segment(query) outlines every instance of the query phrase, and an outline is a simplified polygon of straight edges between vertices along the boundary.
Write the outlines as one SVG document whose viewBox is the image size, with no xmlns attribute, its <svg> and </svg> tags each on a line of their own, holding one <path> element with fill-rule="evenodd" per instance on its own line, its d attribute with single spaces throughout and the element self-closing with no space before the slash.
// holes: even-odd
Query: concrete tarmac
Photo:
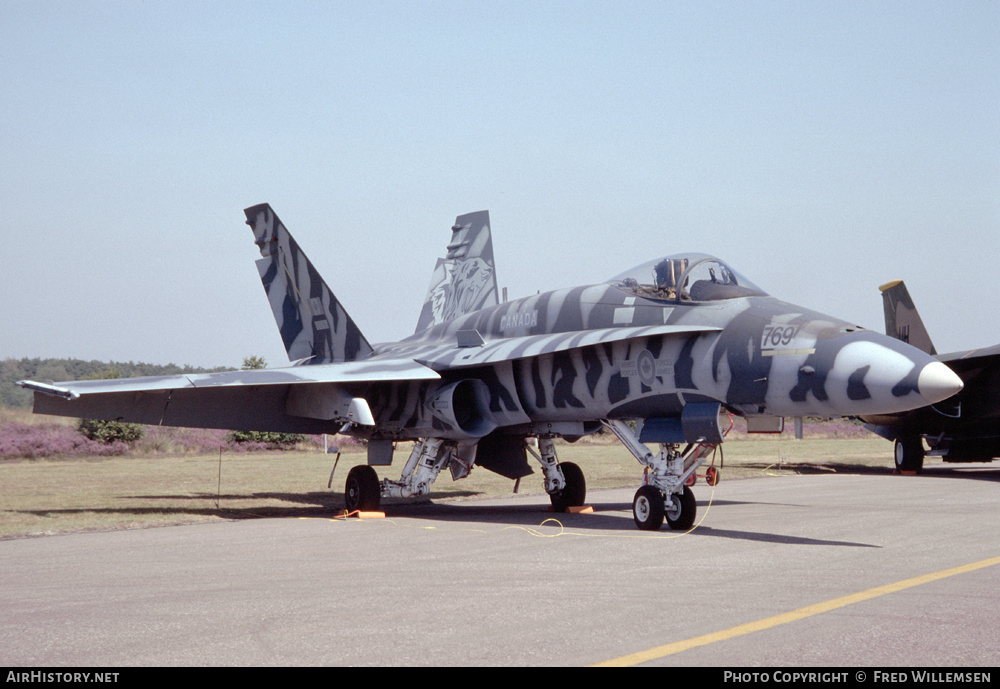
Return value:
<svg viewBox="0 0 1000 689">
<path fill-rule="evenodd" d="M 0 541 L 0 663 L 7 666 L 300 665 L 587 665 L 620 659 L 623 664 L 742 667 L 765 666 L 798 667 L 995 666 L 1000 658 L 1000 559 L 961 573 L 951 569 L 1000 557 L 1000 467 L 973 465 L 919 476 L 861 475 L 790 475 L 695 486 L 699 522 L 690 533 L 637 531 L 631 516 L 632 489 L 591 491 L 592 514 L 548 514 L 544 496 L 392 506 L 384 520 L 270 519 Z M 936 572 L 942 577 L 859 600 L 846 597 Z M 848 602 L 786 619 L 773 617 L 839 598 Z M 697 645 L 679 650 L 670 644 L 698 638 Z"/>
</svg>

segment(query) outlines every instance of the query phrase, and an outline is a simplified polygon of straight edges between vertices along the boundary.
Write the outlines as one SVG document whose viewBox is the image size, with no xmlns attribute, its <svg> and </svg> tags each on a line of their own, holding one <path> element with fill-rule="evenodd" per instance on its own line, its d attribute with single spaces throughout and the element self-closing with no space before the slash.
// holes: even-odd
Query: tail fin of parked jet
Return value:
<svg viewBox="0 0 1000 689">
<path fill-rule="evenodd" d="M 897 280 L 883 285 L 878 288 L 882 291 L 886 328 L 886 334 L 909 344 L 933 356 L 937 354 L 928 333 L 903 281 Z"/>
<path fill-rule="evenodd" d="M 438 259 L 418 322 L 416 332 L 486 307 L 499 304 L 499 300 L 488 211 L 480 211 L 456 217 L 445 259 Z"/>
<path fill-rule="evenodd" d="M 372 348 L 325 283 L 311 263 L 268 204 L 261 204 L 245 209 L 245 214 L 263 258 L 256 261 L 260 276 L 290 360 L 294 361 L 308 359 L 309 364 L 336 361 L 351 361 L 365 357 L 372 353 Z"/>
</svg>

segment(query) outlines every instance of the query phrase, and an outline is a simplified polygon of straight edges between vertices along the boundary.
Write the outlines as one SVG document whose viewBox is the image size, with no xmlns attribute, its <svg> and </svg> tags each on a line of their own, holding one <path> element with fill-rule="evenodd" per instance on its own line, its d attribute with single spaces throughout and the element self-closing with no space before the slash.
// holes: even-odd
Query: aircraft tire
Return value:
<svg viewBox="0 0 1000 689">
<path fill-rule="evenodd" d="M 366 464 L 352 468 L 348 475 L 345 487 L 345 502 L 348 511 L 377 511 L 380 506 L 381 492 L 379 479 L 374 469 Z"/>
<path fill-rule="evenodd" d="M 637 490 L 633 502 L 633 515 L 635 523 L 640 530 L 647 530 L 654 531 L 660 529 L 664 521 L 665 507 L 663 495 L 656 487 L 649 485 L 644 485 Z"/>
<path fill-rule="evenodd" d="M 584 475 L 579 466 L 571 462 L 560 463 L 566 484 L 563 490 L 550 496 L 553 510 L 557 512 L 565 512 L 568 507 L 581 506 L 585 503 L 586 495 L 586 484 Z"/>
<path fill-rule="evenodd" d="M 921 438 L 918 436 L 905 436 L 900 438 L 896 439 L 894 446 L 894 457 L 895 467 L 898 472 L 911 471 L 919 474 L 922 470 L 924 457 L 924 450 Z"/>
<path fill-rule="evenodd" d="M 672 494 L 668 497 L 665 512 L 666 520 L 670 528 L 676 530 L 686 530 L 692 527 L 696 518 L 697 508 L 696 501 L 692 491 L 686 485 L 682 494 Z"/>
</svg>

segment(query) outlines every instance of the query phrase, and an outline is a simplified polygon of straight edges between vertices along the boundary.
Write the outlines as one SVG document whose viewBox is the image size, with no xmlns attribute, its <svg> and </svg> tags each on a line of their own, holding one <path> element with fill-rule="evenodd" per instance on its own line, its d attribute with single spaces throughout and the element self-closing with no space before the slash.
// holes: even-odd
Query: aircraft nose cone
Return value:
<svg viewBox="0 0 1000 689">
<path fill-rule="evenodd" d="M 772 363 L 769 392 L 775 393 L 769 401 L 769 410 L 776 415 L 787 409 L 793 412 L 782 414 L 788 416 L 824 415 L 857 416 L 899 413 L 935 404 L 959 392 L 963 386 L 961 379 L 947 366 L 930 355 L 893 338 L 865 331 L 817 340 L 815 352 L 803 361 L 793 362 L 797 367 L 786 375 L 787 389 L 779 385 L 782 361 Z"/>
<path fill-rule="evenodd" d="M 951 369 L 941 362 L 936 361 L 928 364 L 920 371 L 917 384 L 919 394 L 931 404 L 947 399 L 960 391 L 963 387 L 963 381 Z"/>
</svg>

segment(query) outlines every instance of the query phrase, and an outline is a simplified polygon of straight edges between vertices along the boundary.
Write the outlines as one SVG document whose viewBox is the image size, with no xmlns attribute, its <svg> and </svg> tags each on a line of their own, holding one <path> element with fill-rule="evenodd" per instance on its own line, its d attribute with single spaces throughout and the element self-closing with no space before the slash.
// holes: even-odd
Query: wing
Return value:
<svg viewBox="0 0 1000 689">
<path fill-rule="evenodd" d="M 34 413 L 172 426 L 309 433 L 331 433 L 348 421 L 373 426 L 374 420 L 366 400 L 350 395 L 348 386 L 358 383 L 434 380 L 440 377 L 436 372 L 409 359 L 382 359 L 378 361 L 345 362 L 275 369 L 247 370 L 219 373 L 51 383 L 19 381 L 17 385 L 35 391 Z"/>
<path fill-rule="evenodd" d="M 964 373 L 973 372 L 986 367 L 994 367 L 1000 364 L 1000 345 L 995 345 L 990 347 L 952 353 L 936 356 L 939 360 L 946 364 L 957 373 L 964 378 Z"/>
</svg>

